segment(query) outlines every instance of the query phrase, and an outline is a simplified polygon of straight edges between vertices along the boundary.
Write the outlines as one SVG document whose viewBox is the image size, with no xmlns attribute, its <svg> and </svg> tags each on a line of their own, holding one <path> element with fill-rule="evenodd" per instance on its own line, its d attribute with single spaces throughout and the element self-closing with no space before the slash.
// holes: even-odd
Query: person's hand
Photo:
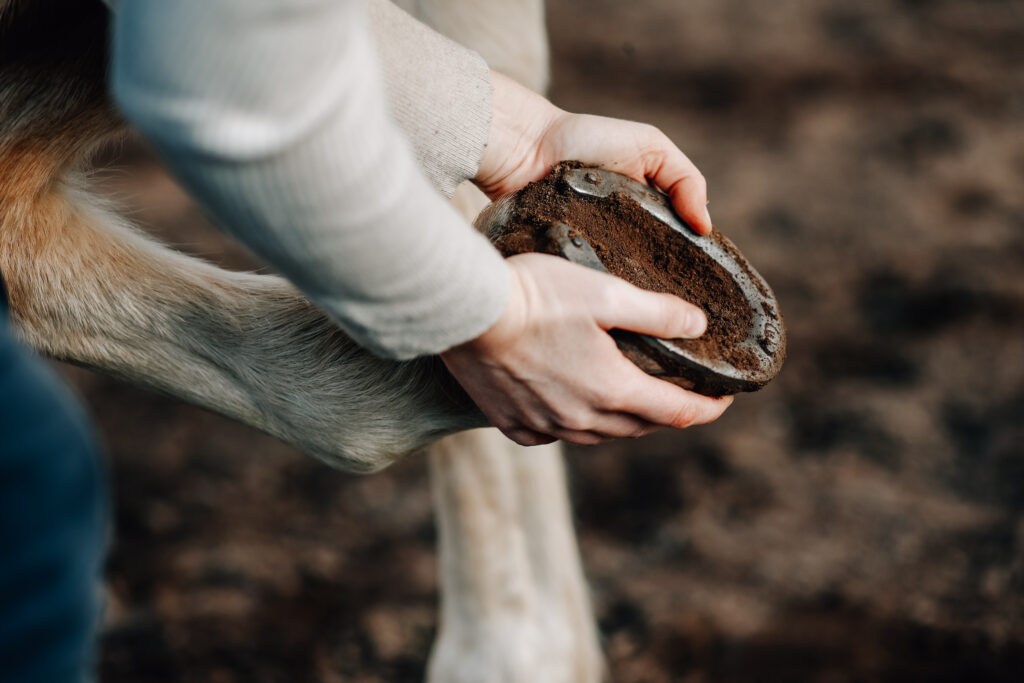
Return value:
<svg viewBox="0 0 1024 683">
<path fill-rule="evenodd" d="M 711 233 L 712 225 L 707 209 L 707 195 L 705 179 L 695 166 L 661 131 L 650 125 L 602 117 L 568 113 L 552 105 L 549 101 L 499 73 L 493 72 L 494 112 L 489 140 L 474 182 L 492 199 L 518 189 L 545 176 L 556 163 L 565 160 L 577 160 L 603 167 L 651 184 L 668 193 L 676 213 L 700 234 Z"/>
<path fill-rule="evenodd" d="M 680 428 L 713 421 L 732 403 L 732 397 L 713 399 L 693 393 L 645 374 L 621 353 L 608 331 L 622 329 L 668 338 L 700 336 L 707 326 L 702 310 L 674 296 L 644 291 L 620 279 L 548 255 L 528 254 L 508 258 L 512 282 L 510 298 L 499 321 L 479 337 L 440 354 L 447 366 L 492 423 L 517 443 L 532 446 L 559 438 L 578 444 L 595 444 L 616 437 L 641 436 L 664 426 Z M 489 141 L 474 182 L 493 199 L 545 176 L 561 160 L 577 160 L 611 169 L 654 185 L 669 194 L 675 211 L 701 235 L 711 232 L 704 178 L 689 159 L 662 133 L 649 125 L 593 116 L 570 114 L 504 76 L 494 73 L 494 113 Z"/>
<path fill-rule="evenodd" d="M 512 280 L 510 299 L 499 321 L 479 337 L 440 354 L 443 361 L 491 422 L 510 438 L 521 445 L 538 445 L 558 438 L 580 444 L 596 444 L 611 438 L 641 436 L 663 426 L 680 428 L 713 421 L 730 405 L 732 398 L 707 398 L 645 374 L 622 354 L 607 331 L 616 328 L 645 333 L 664 338 L 697 337 L 707 328 L 702 310 L 674 296 L 645 291 L 613 276 L 588 269 L 551 255 L 524 254 L 508 259 Z"/>
</svg>

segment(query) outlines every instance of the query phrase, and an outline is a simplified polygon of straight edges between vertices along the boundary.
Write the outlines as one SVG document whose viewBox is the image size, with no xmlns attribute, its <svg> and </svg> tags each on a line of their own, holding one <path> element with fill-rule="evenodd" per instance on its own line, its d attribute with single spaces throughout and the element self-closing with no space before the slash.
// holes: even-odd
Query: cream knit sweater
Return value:
<svg viewBox="0 0 1024 683">
<path fill-rule="evenodd" d="M 497 320 L 508 298 L 508 268 L 497 253 L 445 201 L 459 182 L 475 175 L 490 130 L 491 76 L 483 59 L 423 26 L 385 0 L 252 0 L 118 0 L 114 19 L 112 81 L 115 98 L 126 115 L 154 144 L 175 174 L 221 225 L 296 284 L 360 343 L 380 354 L 401 359 L 438 352 L 479 335 Z"/>
</svg>

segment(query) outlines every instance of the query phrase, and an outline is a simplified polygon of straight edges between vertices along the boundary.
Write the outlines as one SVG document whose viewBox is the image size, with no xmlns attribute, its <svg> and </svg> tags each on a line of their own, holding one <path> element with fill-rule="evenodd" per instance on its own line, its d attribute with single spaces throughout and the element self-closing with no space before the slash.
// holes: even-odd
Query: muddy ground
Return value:
<svg viewBox="0 0 1024 683">
<path fill-rule="evenodd" d="M 758 394 L 743 396 L 717 425 L 594 448 L 572 448 L 568 457 L 582 549 L 611 672 L 616 681 L 1012 681 L 1024 676 L 1024 5 L 1014 0 L 786 0 L 758 3 L 735 0 L 552 0 L 549 15 L 554 64 L 553 100 L 570 109 L 650 121 L 663 128 L 698 163 L 709 179 L 712 216 L 774 285 L 790 329 L 790 358 L 780 379 Z M 116 498 L 116 542 L 110 564 L 111 605 L 101 660 L 104 681 L 419 681 L 436 623 L 435 535 L 424 457 L 415 457 L 368 479 L 331 471 L 268 437 L 210 414 L 81 370 L 65 368 L 88 402 L 108 445 Z M 148 229 L 181 248 L 236 267 L 249 263 L 245 253 L 210 229 L 187 199 L 146 156 L 129 147 L 100 179 Z"/>
</svg>

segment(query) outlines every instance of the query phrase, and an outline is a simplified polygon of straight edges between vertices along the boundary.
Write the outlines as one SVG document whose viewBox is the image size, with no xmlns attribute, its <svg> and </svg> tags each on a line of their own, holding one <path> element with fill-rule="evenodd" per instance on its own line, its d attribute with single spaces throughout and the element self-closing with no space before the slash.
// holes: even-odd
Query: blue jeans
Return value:
<svg viewBox="0 0 1024 683">
<path fill-rule="evenodd" d="M 101 574 L 106 545 L 108 510 L 105 478 L 89 424 L 80 406 L 50 368 L 14 340 L 7 325 L 7 300 L 0 284 L 0 680 L 9 683 L 79 683 L 92 679 L 100 604 Z"/>
</svg>

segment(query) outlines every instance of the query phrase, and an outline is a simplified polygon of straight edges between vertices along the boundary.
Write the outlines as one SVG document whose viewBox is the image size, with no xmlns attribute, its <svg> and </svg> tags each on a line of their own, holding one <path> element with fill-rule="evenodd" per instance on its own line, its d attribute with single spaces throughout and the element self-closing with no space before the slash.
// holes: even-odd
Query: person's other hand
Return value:
<svg viewBox="0 0 1024 683">
<path fill-rule="evenodd" d="M 440 354 L 445 364 L 492 423 L 511 439 L 522 445 L 538 445 L 558 438 L 580 444 L 596 444 L 611 438 L 641 436 L 663 426 L 682 428 L 715 420 L 730 404 L 733 398 L 707 398 L 645 374 L 622 354 L 607 330 L 618 328 L 669 338 L 700 336 L 707 326 L 701 309 L 672 295 L 647 292 L 611 275 L 597 272 L 550 255 L 524 254 L 507 259 L 512 277 L 511 297 L 499 321 L 479 337 Z"/>
<path fill-rule="evenodd" d="M 549 101 L 497 72 L 493 72 L 494 108 L 490 137 L 474 182 L 492 199 L 518 189 L 545 176 L 556 163 L 565 160 L 577 160 L 606 168 L 654 185 L 668 194 L 676 213 L 700 234 L 711 233 L 712 225 L 708 211 L 705 179 L 693 163 L 658 129 L 650 125 L 596 116 L 572 114 L 555 107 Z"/>
</svg>

